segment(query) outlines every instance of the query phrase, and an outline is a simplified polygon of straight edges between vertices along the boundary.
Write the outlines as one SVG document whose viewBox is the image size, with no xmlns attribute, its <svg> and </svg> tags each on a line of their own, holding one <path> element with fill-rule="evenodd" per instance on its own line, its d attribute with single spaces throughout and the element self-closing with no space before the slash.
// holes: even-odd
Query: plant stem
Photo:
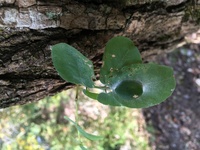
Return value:
<svg viewBox="0 0 200 150">
<path fill-rule="evenodd" d="M 104 86 L 100 87 L 101 86 L 94 86 L 94 88 L 97 88 L 103 90 L 105 90 L 109 87 Z"/>
<path fill-rule="evenodd" d="M 79 107 L 78 100 L 79 96 L 78 98 L 79 92 L 79 85 L 77 85 L 76 88 L 75 102 L 76 111 L 75 114 L 75 121 L 77 125 L 79 121 L 78 111 Z M 78 136 L 78 140 L 81 142 L 80 134 L 78 130 L 77 129 Z"/>
<path fill-rule="evenodd" d="M 78 115 L 78 107 L 79 109 L 78 100 L 79 88 L 77 84 L 76 89 L 75 101 L 76 109 L 75 120 L 78 125 L 79 118 Z"/>
</svg>

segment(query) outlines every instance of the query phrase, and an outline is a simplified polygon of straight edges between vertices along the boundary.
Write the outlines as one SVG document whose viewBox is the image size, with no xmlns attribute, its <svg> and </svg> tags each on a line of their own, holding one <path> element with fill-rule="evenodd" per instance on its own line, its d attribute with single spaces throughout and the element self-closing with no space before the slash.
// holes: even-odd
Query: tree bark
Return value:
<svg viewBox="0 0 200 150">
<path fill-rule="evenodd" d="M 121 35 L 131 38 L 139 49 L 142 55 L 144 61 L 149 61 L 155 56 L 161 53 L 170 51 L 183 44 L 191 41 L 191 34 L 197 33 L 199 29 L 200 19 L 199 1 L 181 0 L 159 1 L 161 0 L 145 0 L 141 1 L 131 0 L 116 0 L 118 1 L 106 0 L 31 0 L 27 1 L 21 0 L 1 0 L 0 5 L 0 97 L 0 108 L 10 107 L 14 105 L 23 104 L 39 100 L 46 96 L 51 95 L 68 88 L 73 87 L 70 83 L 63 81 L 58 75 L 52 65 L 50 46 L 60 42 L 65 42 L 77 48 L 82 53 L 94 62 L 95 70 L 97 77 L 101 62 L 102 56 L 105 44 L 108 40 L 114 36 Z"/>
</svg>

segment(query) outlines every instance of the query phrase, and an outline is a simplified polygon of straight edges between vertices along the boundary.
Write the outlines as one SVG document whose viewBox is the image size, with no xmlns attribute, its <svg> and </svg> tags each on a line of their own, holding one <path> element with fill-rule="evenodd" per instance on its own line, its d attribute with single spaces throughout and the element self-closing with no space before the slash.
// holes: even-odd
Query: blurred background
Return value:
<svg viewBox="0 0 200 150">
<path fill-rule="evenodd" d="M 90 141 L 81 136 L 81 140 L 85 147 L 92 150 L 200 150 L 200 62 L 200 44 L 185 45 L 185 46 L 170 53 L 161 55 L 155 58 L 154 62 L 167 65 L 173 67 L 177 84 L 175 93 L 164 102 L 156 106 L 144 109 L 132 109 L 121 107 L 111 107 L 103 105 L 94 100 L 89 99 L 80 92 L 79 103 L 79 123 L 83 129 L 89 133 L 103 136 L 104 140 L 94 141 Z M 77 132 L 75 127 L 62 117 L 67 116 L 73 120 L 75 119 L 75 114 L 76 110 L 75 103 L 75 89 L 70 89 L 52 97 L 48 97 L 36 103 L 28 104 L 21 106 L 16 106 L 0 110 L 1 119 L 0 122 L 0 150 L 80 150 Z"/>
<path fill-rule="evenodd" d="M 80 150 L 77 132 L 74 126 L 62 117 L 67 116 L 73 120 L 75 120 L 75 115 L 76 111 L 75 104 L 75 90 L 71 89 L 58 94 L 52 97 L 48 97 L 38 102 L 21 106 L 16 106 L 1 110 L 0 131 L 0 150 L 73 150 Z M 82 143 L 89 149 L 102 150 L 130 149 L 134 148 L 138 150 L 149 150 L 147 128 L 141 110 L 137 109 L 130 109 L 121 107 L 112 107 L 106 106 L 94 100 L 89 99 L 80 93 L 79 102 L 79 123 L 82 128 L 89 133 L 99 135 L 104 137 L 104 140 L 95 141 L 91 141 L 81 136 Z"/>
</svg>

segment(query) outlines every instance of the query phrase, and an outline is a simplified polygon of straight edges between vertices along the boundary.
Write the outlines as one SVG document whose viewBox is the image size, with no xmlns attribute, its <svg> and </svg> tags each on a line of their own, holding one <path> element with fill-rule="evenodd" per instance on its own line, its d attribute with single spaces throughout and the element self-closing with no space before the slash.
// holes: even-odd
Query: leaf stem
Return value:
<svg viewBox="0 0 200 150">
<path fill-rule="evenodd" d="M 97 89 L 105 90 L 109 88 L 106 86 L 94 86 L 94 88 L 99 88 Z"/>
<path fill-rule="evenodd" d="M 79 85 L 77 85 L 76 88 L 75 103 L 75 109 L 76 107 L 75 117 L 75 121 L 77 125 L 79 121 L 78 111 L 79 107 L 78 100 L 79 96 L 78 98 L 79 92 Z M 78 130 L 77 129 L 78 136 L 78 140 L 81 142 L 80 134 Z"/>
</svg>

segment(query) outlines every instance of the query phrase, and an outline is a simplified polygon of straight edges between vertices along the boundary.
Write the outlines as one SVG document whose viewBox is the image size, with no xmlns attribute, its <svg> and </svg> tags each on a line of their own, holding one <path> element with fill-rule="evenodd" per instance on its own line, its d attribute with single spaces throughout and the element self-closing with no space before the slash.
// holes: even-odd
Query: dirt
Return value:
<svg viewBox="0 0 200 150">
<path fill-rule="evenodd" d="M 173 67 L 176 80 L 177 84 L 174 93 L 164 102 L 156 106 L 149 108 L 143 110 L 146 121 L 149 127 L 153 127 L 151 131 L 153 138 L 151 136 L 151 141 L 152 149 L 159 150 L 200 150 L 200 44 L 193 45 L 187 46 L 176 50 L 171 53 L 166 54 L 161 56 L 156 59 L 160 64 L 164 64 Z"/>
</svg>

